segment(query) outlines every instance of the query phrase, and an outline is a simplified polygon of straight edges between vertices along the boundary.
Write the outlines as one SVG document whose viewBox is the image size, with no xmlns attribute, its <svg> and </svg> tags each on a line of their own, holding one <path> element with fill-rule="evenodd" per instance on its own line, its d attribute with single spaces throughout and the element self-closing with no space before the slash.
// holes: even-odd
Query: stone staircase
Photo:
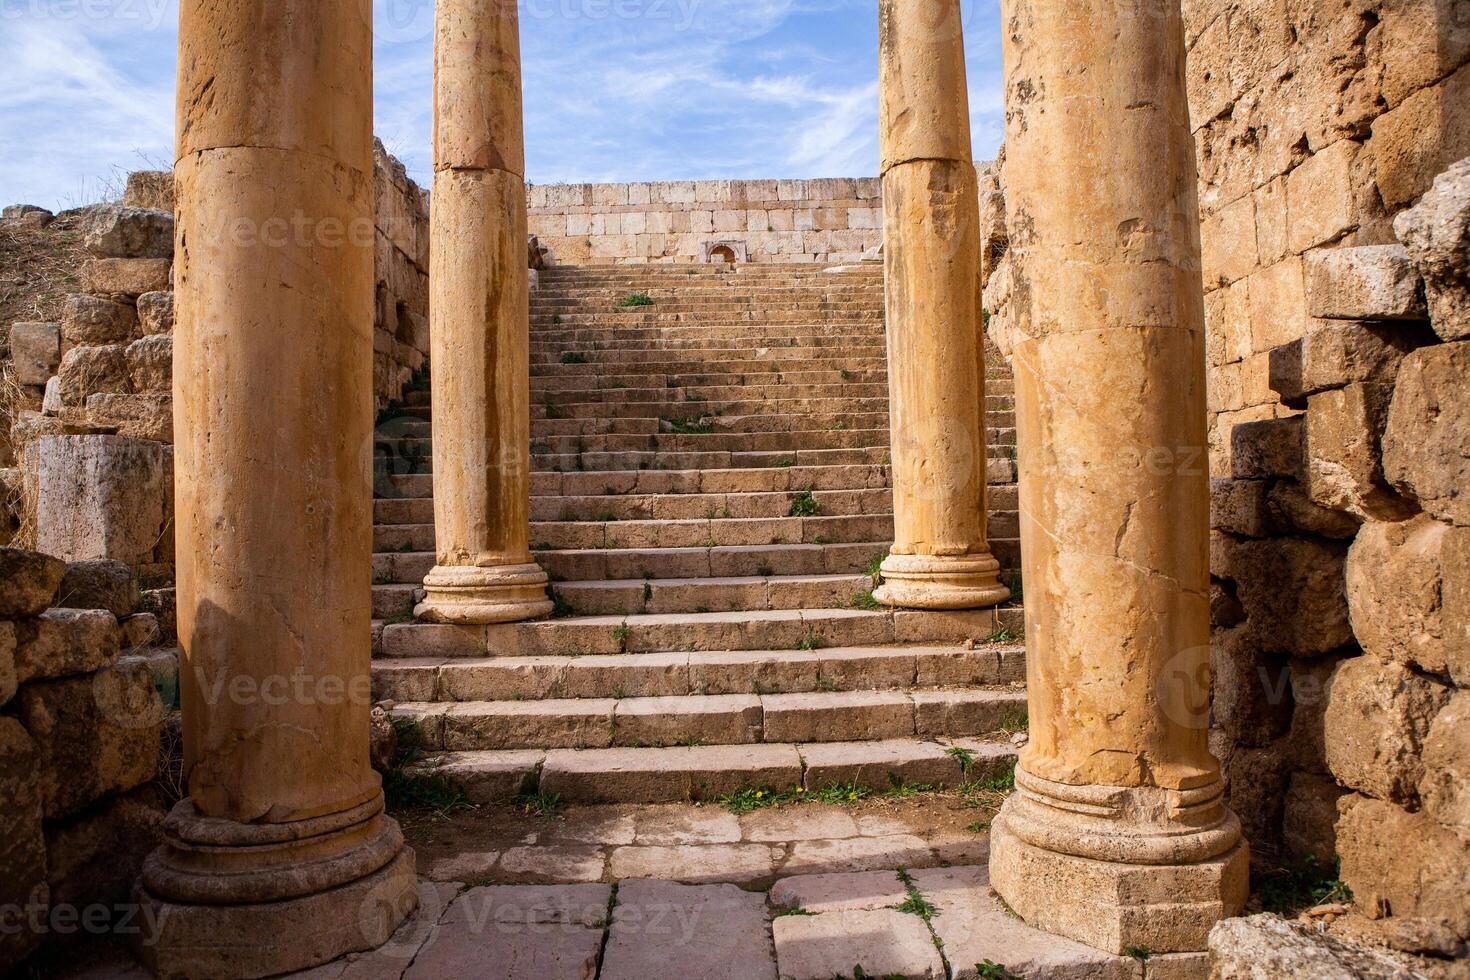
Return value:
<svg viewBox="0 0 1470 980">
<path fill-rule="evenodd" d="M 374 576 L 375 694 L 414 727 L 426 757 L 421 767 L 450 779 L 475 801 L 498 801 L 536 787 L 570 802 L 651 802 L 715 796 L 745 787 L 822 788 L 833 783 L 954 783 L 1008 767 L 1025 712 L 1021 609 L 948 613 L 888 610 L 872 603 L 873 574 L 892 541 L 882 267 L 862 266 L 585 266 L 543 271 L 531 304 L 532 548 L 552 580 L 558 612 L 547 621 L 479 627 L 421 624 L 410 619 L 422 578 L 435 563 L 428 391 L 415 390 L 379 424 Z M 1018 567 L 1010 381 L 997 374 L 988 390 L 994 549 L 1006 568 Z"/>
</svg>

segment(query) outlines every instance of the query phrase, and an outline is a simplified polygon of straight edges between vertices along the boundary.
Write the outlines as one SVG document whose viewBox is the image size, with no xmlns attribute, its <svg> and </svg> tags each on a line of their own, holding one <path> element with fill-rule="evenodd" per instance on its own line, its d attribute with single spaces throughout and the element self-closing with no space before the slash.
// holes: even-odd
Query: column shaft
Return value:
<svg viewBox="0 0 1470 980">
<path fill-rule="evenodd" d="M 944 609 L 980 608 L 1009 598 L 987 540 L 984 354 L 980 320 L 978 188 L 971 153 L 960 0 L 920 4 L 885 0 L 880 5 L 880 77 L 888 344 L 895 544 L 881 568 L 885 582 L 875 593 L 876 600 L 891 606 Z"/>
<path fill-rule="evenodd" d="M 529 548 L 530 435 L 527 236 L 518 26 L 514 0 L 452 0 L 441 5 L 436 20 L 435 175 L 432 199 L 431 356 L 437 565 L 425 579 L 426 599 L 415 611 L 421 619 L 478 624 L 520 620 L 550 613 L 546 575 L 532 560 Z"/>
<path fill-rule="evenodd" d="M 371 130 L 371 14 L 368 0 L 289 0 L 266 13 L 254 4 L 183 0 L 180 16 L 175 353 L 177 584 L 185 763 L 190 794 L 165 823 L 166 843 L 146 861 L 139 899 L 156 907 L 160 930 L 139 951 L 164 976 L 256 977 L 303 968 L 381 943 L 416 901 L 413 861 L 395 822 L 383 815 L 381 783 L 369 765 L 373 228 Z"/>
<path fill-rule="evenodd" d="M 1163 952 L 1202 951 L 1209 926 L 1244 902 L 1246 861 L 1237 821 L 1223 806 L 1219 767 L 1208 751 L 1209 630 L 1205 374 L 1195 163 L 1185 95 L 1182 18 L 1177 0 L 1006 0 L 1007 189 L 1020 338 L 1015 351 L 1022 549 L 1027 596 L 1030 741 L 1022 753 L 1015 794 L 994 825 L 991 878 L 1005 899 L 1031 923 L 1116 952 L 1133 945 Z"/>
</svg>

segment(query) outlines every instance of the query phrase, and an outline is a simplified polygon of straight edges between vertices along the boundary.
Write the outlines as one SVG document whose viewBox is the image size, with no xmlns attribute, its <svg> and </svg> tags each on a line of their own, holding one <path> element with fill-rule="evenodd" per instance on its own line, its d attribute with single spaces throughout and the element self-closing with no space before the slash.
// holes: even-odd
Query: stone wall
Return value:
<svg viewBox="0 0 1470 980">
<path fill-rule="evenodd" d="M 1231 799 L 1262 862 L 1334 861 L 1383 943 L 1462 954 L 1470 923 L 1470 796 L 1463 790 L 1470 767 L 1470 608 L 1465 596 L 1470 540 L 1464 490 L 1470 486 L 1470 307 L 1466 303 L 1470 168 L 1435 179 L 1470 150 L 1470 8 L 1463 0 L 1187 3 L 1191 108 L 1199 161 L 1209 372 L 1215 690 L 1212 744 L 1225 766 Z"/>
<path fill-rule="evenodd" d="M 173 294 L 171 290 L 174 197 L 171 173 L 141 172 L 130 175 L 122 204 L 90 207 L 82 231 L 88 256 L 76 274 L 79 291 L 66 297 L 59 322 L 23 322 L 10 325 L 6 375 L 19 386 L 22 403 L 40 408 L 21 412 L 9 435 L 20 464 L 3 482 L 22 487 L 19 541 L 67 559 L 118 559 L 133 565 L 147 584 L 158 584 L 172 577 L 171 519 Z M 375 257 L 374 390 L 378 410 L 398 398 L 411 378 L 425 367 L 428 351 L 428 211 L 426 195 L 407 177 L 402 165 L 378 144 L 375 150 Z M 100 443 L 77 440 L 104 435 L 122 437 L 125 442 Z M 152 521 L 158 505 L 167 507 L 162 529 Z M 150 535 L 155 547 L 142 549 L 138 539 Z M 30 211 L 11 220 L 38 220 Z"/>
<path fill-rule="evenodd" d="M 607 184 L 532 185 L 528 186 L 529 229 L 551 253 L 548 264 L 587 264 L 698 263 L 709 261 L 710 250 L 724 244 L 737 260 L 763 263 L 854 262 L 877 257 L 882 238 L 881 183 L 875 178 L 802 180 L 732 180 Z"/>
<path fill-rule="evenodd" d="M 155 617 L 137 611 L 138 587 L 128 567 L 116 562 L 65 563 L 33 552 L 0 547 L 0 801 L 0 974 L 4 974 L 55 935 L 105 931 L 122 924 L 130 889 L 146 854 L 159 842 L 161 823 L 175 796 L 157 781 L 167 715 L 157 687 L 171 674 L 173 658 L 152 648 L 160 632 Z"/>
</svg>

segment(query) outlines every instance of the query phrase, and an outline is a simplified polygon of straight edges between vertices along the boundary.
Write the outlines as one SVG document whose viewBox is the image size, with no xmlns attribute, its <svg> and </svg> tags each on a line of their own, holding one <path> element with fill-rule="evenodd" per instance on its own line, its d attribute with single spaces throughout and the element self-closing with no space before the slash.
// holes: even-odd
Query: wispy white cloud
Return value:
<svg viewBox="0 0 1470 980">
<path fill-rule="evenodd" d="M 875 0 L 521 0 L 529 179 L 537 182 L 735 177 L 805 177 L 873 174 L 877 168 L 877 23 Z M 177 0 L 112 0 L 114 16 L 88 20 L 43 15 L 70 6 L 61 0 L 0 0 L 0 11 L 26 11 L 18 18 L 0 13 L 0 200 L 59 205 L 81 202 L 112 174 L 171 159 Z M 430 176 L 433 0 L 375 0 L 375 129 L 421 183 Z M 993 157 L 1003 129 L 998 0 L 964 0 L 976 157 Z M 143 17 L 123 18 L 124 7 Z"/>
</svg>

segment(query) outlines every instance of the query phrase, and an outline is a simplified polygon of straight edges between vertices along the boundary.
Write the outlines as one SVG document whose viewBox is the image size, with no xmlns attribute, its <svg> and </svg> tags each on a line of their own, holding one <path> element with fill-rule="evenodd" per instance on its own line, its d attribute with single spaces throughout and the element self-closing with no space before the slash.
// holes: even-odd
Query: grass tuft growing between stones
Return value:
<svg viewBox="0 0 1470 980">
<path fill-rule="evenodd" d="M 1306 910 L 1322 904 L 1352 902 L 1352 890 L 1340 879 L 1340 866 L 1338 862 L 1326 863 L 1309 856 L 1305 860 L 1287 866 L 1271 869 L 1252 869 L 1252 893 L 1260 901 L 1264 911 L 1277 913 L 1290 918 Z"/>
<path fill-rule="evenodd" d="M 646 292 L 635 292 L 627 295 L 617 304 L 619 308 L 628 308 L 645 307 L 655 305 L 653 300 Z"/>
<path fill-rule="evenodd" d="M 905 900 L 892 907 L 897 911 L 918 916 L 927 923 L 935 916 L 939 914 L 939 910 L 921 894 L 906 868 L 898 868 L 897 873 L 907 892 L 907 896 Z"/>
<path fill-rule="evenodd" d="M 818 515 L 821 510 L 821 504 L 815 499 L 812 489 L 808 488 L 797 495 L 793 498 L 788 516 L 797 517 L 809 517 Z"/>
<path fill-rule="evenodd" d="M 539 788 L 534 792 L 525 794 L 517 799 L 524 813 L 541 817 L 550 820 L 560 819 L 561 794 L 548 792 Z"/>
</svg>

